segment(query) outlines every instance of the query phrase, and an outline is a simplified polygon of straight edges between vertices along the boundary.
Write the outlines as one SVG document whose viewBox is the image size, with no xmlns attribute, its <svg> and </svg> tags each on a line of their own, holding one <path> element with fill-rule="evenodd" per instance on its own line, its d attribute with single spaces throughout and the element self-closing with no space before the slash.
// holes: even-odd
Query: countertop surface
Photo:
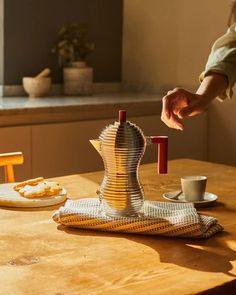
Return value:
<svg viewBox="0 0 236 295">
<path fill-rule="evenodd" d="M 131 93 L 118 92 L 116 93 L 111 93 L 97 94 L 90 96 L 67 97 L 65 96 L 57 97 L 59 96 L 51 97 L 32 98 L 26 97 L 4 97 L 0 98 L 0 112 L 2 113 L 7 112 L 26 111 L 28 110 L 41 112 L 43 110 L 58 109 L 62 108 L 64 109 L 72 107 L 92 106 L 103 105 L 111 105 L 148 102 L 150 103 L 154 102 L 158 103 L 161 99 L 161 94 L 157 94 Z"/>
<path fill-rule="evenodd" d="M 142 116 L 159 114 L 161 110 L 161 94 L 132 93 L 122 92 L 111 93 L 95 94 L 91 96 L 67 97 L 61 97 L 57 96 L 53 97 L 31 98 L 25 97 L 4 97 L 0 98 L 0 126 L 20 125 L 31 124 L 66 121 L 71 121 L 94 120 L 114 117 L 119 109 L 126 109 L 130 116 Z"/>
</svg>

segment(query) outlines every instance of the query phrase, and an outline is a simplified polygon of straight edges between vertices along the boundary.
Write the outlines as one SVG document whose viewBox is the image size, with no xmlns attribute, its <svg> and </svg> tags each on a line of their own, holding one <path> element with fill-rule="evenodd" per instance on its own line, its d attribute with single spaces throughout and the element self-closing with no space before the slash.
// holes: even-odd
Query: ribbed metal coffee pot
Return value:
<svg viewBox="0 0 236 295">
<path fill-rule="evenodd" d="M 101 203 L 101 207 L 108 216 L 138 216 L 143 204 L 144 198 L 144 192 L 139 180 L 138 169 L 141 160 L 146 148 L 146 144 L 159 143 L 159 173 L 167 173 L 167 137 L 160 136 L 145 137 L 141 129 L 134 124 L 126 120 L 126 111 L 121 111 L 119 111 L 119 121 L 106 127 L 100 135 L 98 140 L 91 140 L 91 142 L 103 158 L 105 169 L 104 179 L 98 192 Z"/>
</svg>

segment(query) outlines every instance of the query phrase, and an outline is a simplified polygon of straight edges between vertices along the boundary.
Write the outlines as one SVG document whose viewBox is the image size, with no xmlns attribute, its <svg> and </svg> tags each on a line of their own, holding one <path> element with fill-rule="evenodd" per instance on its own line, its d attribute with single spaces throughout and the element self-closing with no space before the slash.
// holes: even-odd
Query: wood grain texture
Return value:
<svg viewBox="0 0 236 295">
<path fill-rule="evenodd" d="M 235 280 L 236 276 L 236 196 L 236 168 L 222 165 L 190 160 L 175 160 L 169 162 L 169 175 L 156 175 L 156 164 L 141 165 L 140 174 L 141 181 L 144 187 L 146 199 L 161 200 L 164 192 L 175 190 L 179 188 L 179 178 L 184 175 L 200 175 L 204 174 L 208 176 L 207 191 L 214 193 L 219 196 L 219 200 L 214 207 L 200 209 L 202 213 L 217 217 L 226 231 L 207 240 L 182 239 L 159 237 L 155 237 L 87 231 L 65 228 L 54 223 L 51 218 L 53 211 L 58 207 L 49 207 L 38 210 L 15 210 L 0 209 L 0 248 L 1 252 L 0 261 L 0 294 L 56 294 L 152 294 L 195 294 L 201 292 L 209 292 L 215 288 L 223 292 L 236 288 Z M 103 172 L 98 172 L 54 178 L 66 188 L 70 197 L 74 199 L 95 196 L 103 176 Z"/>
</svg>

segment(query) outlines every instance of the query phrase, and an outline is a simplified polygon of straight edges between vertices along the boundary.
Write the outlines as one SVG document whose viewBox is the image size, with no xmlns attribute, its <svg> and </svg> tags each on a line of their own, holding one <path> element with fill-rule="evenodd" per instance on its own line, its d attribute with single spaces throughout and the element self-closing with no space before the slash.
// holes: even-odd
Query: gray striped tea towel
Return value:
<svg viewBox="0 0 236 295">
<path fill-rule="evenodd" d="M 158 235 L 174 237 L 207 238 L 223 230 L 223 228 L 214 217 L 205 216 L 198 214 L 192 203 L 173 203 L 154 201 L 145 201 L 141 212 L 140 217 L 111 217 L 107 216 L 101 211 L 99 199 L 95 198 L 87 198 L 74 201 L 69 200 L 65 203 L 66 204 L 53 214 L 54 221 L 65 226 L 93 230 L 117 232 L 154 235 Z"/>
</svg>

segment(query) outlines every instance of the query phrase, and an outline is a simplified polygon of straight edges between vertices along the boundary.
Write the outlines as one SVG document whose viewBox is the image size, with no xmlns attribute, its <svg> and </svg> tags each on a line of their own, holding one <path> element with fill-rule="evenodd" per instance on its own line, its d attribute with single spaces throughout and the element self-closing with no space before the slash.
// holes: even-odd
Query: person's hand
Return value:
<svg viewBox="0 0 236 295">
<path fill-rule="evenodd" d="M 184 128 L 182 121 L 185 117 L 192 116 L 202 113 L 207 105 L 208 105 L 209 101 L 208 97 L 198 94 L 194 94 L 183 89 L 179 88 L 175 88 L 174 90 L 168 91 L 167 95 L 163 97 L 162 102 L 162 110 L 161 119 L 168 127 L 180 130 L 183 130 Z"/>
</svg>

